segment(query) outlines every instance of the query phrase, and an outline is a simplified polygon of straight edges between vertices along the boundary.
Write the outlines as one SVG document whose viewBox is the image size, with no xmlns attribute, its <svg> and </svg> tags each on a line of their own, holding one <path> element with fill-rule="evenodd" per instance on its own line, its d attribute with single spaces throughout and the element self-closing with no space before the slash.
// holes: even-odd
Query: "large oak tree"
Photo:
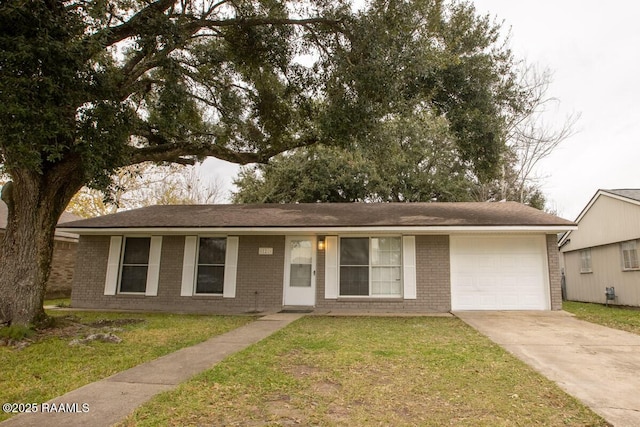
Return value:
<svg viewBox="0 0 640 427">
<path fill-rule="evenodd" d="M 402 1 L 375 0 L 356 13 L 347 0 L 65 0 L 7 0 L 0 3 L 0 164 L 11 181 L 2 188 L 2 198 L 8 205 L 8 225 L 0 248 L 0 323 L 29 324 L 43 317 L 42 301 L 51 261 L 52 241 L 56 221 L 73 195 L 85 184 L 104 189 L 115 169 L 145 161 L 191 163 L 212 156 L 242 164 L 266 161 L 277 153 L 318 143 L 344 146 L 355 140 L 365 142 L 379 123 L 410 111 L 426 111 L 446 119 L 459 148 L 460 161 L 472 162 L 477 173 L 494 174 L 503 145 L 503 110 L 516 107 L 510 53 L 496 44 L 500 30 L 486 18 L 476 17 L 472 5 L 431 0 Z"/>
</svg>

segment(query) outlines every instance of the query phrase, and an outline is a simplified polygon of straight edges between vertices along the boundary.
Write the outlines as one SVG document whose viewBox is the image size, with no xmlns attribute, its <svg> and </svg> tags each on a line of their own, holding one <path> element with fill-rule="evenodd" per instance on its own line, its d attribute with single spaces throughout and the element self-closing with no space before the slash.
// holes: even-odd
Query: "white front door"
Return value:
<svg viewBox="0 0 640 427">
<path fill-rule="evenodd" d="M 287 236 L 286 241 L 285 266 L 284 279 L 284 306 L 315 306 L 315 291 L 316 283 L 315 276 L 316 252 L 315 248 L 316 240 L 314 236 Z"/>
</svg>

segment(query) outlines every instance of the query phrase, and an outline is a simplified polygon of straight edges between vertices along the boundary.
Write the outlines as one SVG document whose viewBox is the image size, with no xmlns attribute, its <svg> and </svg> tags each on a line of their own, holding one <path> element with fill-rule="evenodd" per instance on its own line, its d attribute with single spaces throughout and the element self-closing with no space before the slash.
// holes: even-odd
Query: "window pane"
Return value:
<svg viewBox="0 0 640 427">
<path fill-rule="evenodd" d="M 371 295 L 401 296 L 401 271 L 400 267 L 372 267 L 372 290 Z"/>
<path fill-rule="evenodd" d="M 590 249 L 587 249 L 580 252 L 581 256 L 581 272 L 590 272 L 591 270 L 591 253 Z"/>
<path fill-rule="evenodd" d="M 635 269 L 640 268 L 640 264 L 638 258 L 637 251 L 635 250 L 631 252 L 631 268 Z"/>
<path fill-rule="evenodd" d="M 226 238 L 200 238 L 200 243 L 198 259 L 198 264 L 214 264 L 223 265 L 225 261 L 226 245 Z"/>
<path fill-rule="evenodd" d="M 312 241 L 308 239 L 302 240 L 292 240 L 290 249 L 291 263 L 294 264 L 311 264 L 312 260 L 313 252 Z"/>
<path fill-rule="evenodd" d="M 125 243 L 125 247 L 123 259 L 123 264 L 148 264 L 150 245 L 150 237 L 145 237 L 143 238 L 126 238 Z"/>
<path fill-rule="evenodd" d="M 290 287 L 311 287 L 311 274 L 312 276 L 311 264 L 291 264 L 290 269 Z"/>
<path fill-rule="evenodd" d="M 362 267 L 350 267 L 340 266 L 340 295 L 347 296 L 369 296 L 369 271 L 368 266 Z"/>
<path fill-rule="evenodd" d="M 629 250 L 623 251 L 624 256 L 625 268 L 630 269 L 632 269 L 639 268 L 637 252 L 635 249 L 631 249 L 633 250 Z"/>
<path fill-rule="evenodd" d="M 148 266 L 123 266 L 120 287 L 120 292 L 145 292 L 146 288 L 147 272 Z"/>
<path fill-rule="evenodd" d="M 381 238 L 372 238 L 372 257 L 371 264 L 375 266 L 376 265 L 391 266 L 400 265 L 401 256 L 400 243 L 400 238 L 394 237 L 385 237 Z"/>
<path fill-rule="evenodd" d="M 640 268 L 640 264 L 638 259 L 636 241 L 630 241 L 628 242 L 623 242 L 621 246 L 622 248 L 623 263 L 624 269 L 635 269 Z"/>
<path fill-rule="evenodd" d="M 196 293 L 217 294 L 223 294 L 224 274 L 224 266 L 199 266 L 197 278 Z"/>
<path fill-rule="evenodd" d="M 340 248 L 340 265 L 368 265 L 369 261 L 369 238 L 342 238 Z"/>
</svg>

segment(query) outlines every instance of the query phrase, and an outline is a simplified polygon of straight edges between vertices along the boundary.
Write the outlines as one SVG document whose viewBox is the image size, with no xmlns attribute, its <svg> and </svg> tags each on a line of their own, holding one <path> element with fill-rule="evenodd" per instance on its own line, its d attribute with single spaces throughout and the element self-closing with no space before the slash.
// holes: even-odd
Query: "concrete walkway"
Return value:
<svg viewBox="0 0 640 427">
<path fill-rule="evenodd" d="M 174 388 L 194 375 L 212 367 L 230 355 L 243 349 L 267 337 L 304 315 L 287 313 L 267 315 L 249 324 L 190 347 L 188 347 L 85 386 L 49 401 L 47 405 L 64 403 L 72 405 L 77 402 L 76 412 L 60 413 L 34 413 L 17 415 L 1 423 L 1 427 L 50 426 L 63 426 L 67 427 L 84 426 L 98 427 L 109 426 L 122 420 L 134 410 L 157 394 Z M 83 404 L 87 404 L 88 411 L 83 413 Z"/>
<path fill-rule="evenodd" d="M 567 312 L 456 312 L 455 315 L 559 385 L 563 390 L 577 398 L 616 427 L 640 426 L 640 336 L 579 320 Z"/>
</svg>

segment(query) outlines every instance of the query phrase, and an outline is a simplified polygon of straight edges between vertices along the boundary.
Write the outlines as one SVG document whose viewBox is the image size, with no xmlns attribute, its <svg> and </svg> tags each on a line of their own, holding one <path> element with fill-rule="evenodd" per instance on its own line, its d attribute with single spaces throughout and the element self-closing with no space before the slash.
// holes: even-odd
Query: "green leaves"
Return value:
<svg viewBox="0 0 640 427">
<path fill-rule="evenodd" d="M 234 195 L 234 203 L 287 203 L 302 202 L 306 203 L 323 202 L 351 202 L 364 201 L 368 195 L 368 184 L 372 177 L 370 165 L 359 152 L 350 152 L 337 148 L 319 146 L 307 149 L 300 149 L 292 153 L 278 156 L 268 165 L 262 165 L 255 168 L 246 168 L 240 173 L 240 177 L 234 182 L 241 190 Z"/>
<path fill-rule="evenodd" d="M 243 163 L 267 158 L 277 153 L 320 142 L 343 147 L 364 147 L 384 135 L 387 121 L 411 119 L 423 113 L 446 124 L 452 153 L 477 176 L 493 176 L 504 152 L 504 114 L 521 103 L 513 81 L 511 53 L 498 44 L 500 28 L 485 17 L 477 17 L 472 4 L 431 0 L 407 2 L 375 0 L 359 12 L 352 12 L 348 1 L 308 1 L 248 0 L 202 4 L 197 2 L 106 0 L 88 3 L 9 0 L 0 5 L 0 154 L 7 169 L 27 167 L 41 172 L 71 158 L 81 160 L 88 181 L 102 180 L 119 166 L 149 160 L 170 162 L 211 155 Z"/>
<path fill-rule="evenodd" d="M 292 153 L 277 156 L 267 165 L 243 169 L 235 183 L 239 190 L 234 195 L 235 203 L 350 202 L 374 201 L 379 202 L 411 202 L 436 200 L 441 201 L 461 201 L 470 199 L 473 183 L 466 167 L 461 161 L 445 120 L 422 112 L 411 117 L 403 116 L 388 119 L 377 127 L 368 140 L 345 148 L 321 146 L 299 149 Z"/>
</svg>

